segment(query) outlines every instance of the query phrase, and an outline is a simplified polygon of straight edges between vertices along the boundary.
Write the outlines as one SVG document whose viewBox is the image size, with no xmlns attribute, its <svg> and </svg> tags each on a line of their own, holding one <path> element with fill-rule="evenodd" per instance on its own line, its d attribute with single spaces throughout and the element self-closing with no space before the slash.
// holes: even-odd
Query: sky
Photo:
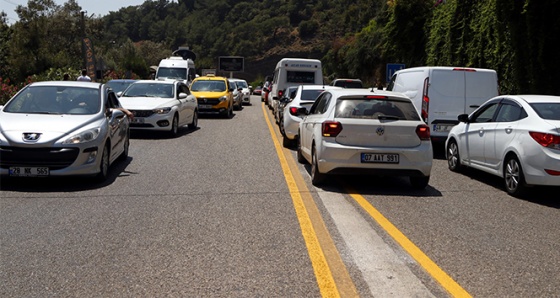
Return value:
<svg viewBox="0 0 560 298">
<path fill-rule="evenodd" d="M 87 11 L 87 15 L 95 14 L 98 16 L 102 16 L 106 15 L 111 11 L 117 11 L 123 7 L 142 5 L 146 0 L 77 0 L 76 2 L 81 6 L 83 10 Z M 28 2 L 27 0 L 0 0 L 0 11 L 4 11 L 7 15 L 8 19 L 8 24 L 14 24 L 18 19 L 15 10 L 18 5 L 22 5 L 26 6 Z M 68 1 L 65 0 L 54 0 L 58 5 L 62 5 Z"/>
</svg>

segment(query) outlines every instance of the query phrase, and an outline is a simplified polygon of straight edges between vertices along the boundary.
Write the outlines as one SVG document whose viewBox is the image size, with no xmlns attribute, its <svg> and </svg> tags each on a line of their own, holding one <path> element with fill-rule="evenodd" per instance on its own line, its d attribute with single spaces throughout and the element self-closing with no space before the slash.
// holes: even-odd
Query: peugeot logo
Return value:
<svg viewBox="0 0 560 298">
<path fill-rule="evenodd" d="M 39 133 L 23 133 L 23 140 L 29 142 L 35 142 L 40 138 L 41 134 Z"/>
<path fill-rule="evenodd" d="M 383 127 L 379 127 L 376 129 L 376 133 L 378 136 L 382 136 L 384 133 L 384 129 Z"/>
</svg>

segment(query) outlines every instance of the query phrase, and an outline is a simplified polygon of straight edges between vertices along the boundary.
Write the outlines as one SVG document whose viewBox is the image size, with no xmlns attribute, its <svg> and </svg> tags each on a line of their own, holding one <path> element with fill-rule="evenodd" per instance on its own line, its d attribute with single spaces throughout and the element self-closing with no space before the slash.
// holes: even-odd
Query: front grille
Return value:
<svg viewBox="0 0 560 298">
<path fill-rule="evenodd" d="M 0 167 L 4 168 L 8 168 L 12 166 L 46 167 L 48 167 L 52 170 L 61 169 L 70 166 L 75 161 L 79 154 L 79 148 L 23 148 L 7 146 L 0 146 Z"/>
<path fill-rule="evenodd" d="M 198 104 L 201 105 L 215 105 L 220 103 L 220 100 L 216 98 L 202 98 L 198 99 Z"/>
<path fill-rule="evenodd" d="M 154 114 L 155 113 L 151 110 L 131 110 L 135 117 L 148 117 Z"/>
<path fill-rule="evenodd" d="M 130 123 L 130 127 L 144 128 L 148 128 L 155 127 L 152 124 L 146 123 Z"/>
</svg>

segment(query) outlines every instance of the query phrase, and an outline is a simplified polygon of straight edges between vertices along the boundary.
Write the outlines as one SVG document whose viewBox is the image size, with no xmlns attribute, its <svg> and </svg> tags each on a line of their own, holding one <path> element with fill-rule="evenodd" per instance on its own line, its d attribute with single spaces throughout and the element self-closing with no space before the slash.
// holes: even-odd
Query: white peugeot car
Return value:
<svg viewBox="0 0 560 298">
<path fill-rule="evenodd" d="M 331 89 L 323 92 L 313 104 L 308 112 L 305 108 L 300 108 L 298 114 L 305 115 L 299 125 L 299 132 L 297 158 L 300 163 L 311 162 L 311 180 L 314 185 L 319 185 L 327 178 L 327 174 L 363 174 L 407 176 L 414 188 L 423 189 L 428 185 L 433 161 L 433 153 L 429 127 L 423 121 L 409 98 L 399 93 L 384 91 L 374 91 L 366 89 Z"/>
<path fill-rule="evenodd" d="M 110 88 L 99 83 L 68 81 L 47 81 L 28 84 L 8 101 L 4 107 L 0 107 L 0 174 L 12 177 L 40 177 L 84 175 L 89 176 L 96 176 L 96 180 L 103 181 L 108 178 L 108 170 L 111 164 L 118 159 L 127 160 L 130 142 L 129 137 L 129 120 L 123 112 L 116 96 Z"/>
<path fill-rule="evenodd" d="M 446 141 L 446 153 L 449 169 L 453 171 L 458 171 L 465 166 L 481 170 L 503 178 L 506 191 L 511 195 L 516 196 L 522 195 L 526 191 L 527 186 L 536 185 L 560 186 L 560 97 L 556 96 L 530 95 L 502 95 L 490 99 L 470 115 L 464 114 L 457 116 L 460 123 L 452 128 Z"/>
<path fill-rule="evenodd" d="M 182 126 L 187 125 L 192 129 L 196 128 L 198 124 L 198 105 L 196 97 L 192 95 L 186 84 L 181 81 L 159 80 L 139 80 L 132 84 L 120 95 L 119 99 L 124 108 L 128 109 L 135 115 L 130 127 L 134 130 L 147 130 L 164 131 L 169 132 L 172 137 L 177 136 L 179 130 Z"/>
</svg>

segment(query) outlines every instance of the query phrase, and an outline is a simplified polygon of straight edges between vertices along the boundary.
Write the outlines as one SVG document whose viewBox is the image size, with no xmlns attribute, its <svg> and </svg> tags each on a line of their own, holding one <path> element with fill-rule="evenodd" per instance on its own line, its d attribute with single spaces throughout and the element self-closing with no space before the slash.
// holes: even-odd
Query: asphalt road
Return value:
<svg viewBox="0 0 560 298">
<path fill-rule="evenodd" d="M 437 150 L 429 188 L 423 191 L 412 190 L 406 179 L 386 177 L 338 177 L 327 187 L 315 188 L 309 182 L 308 167 L 294 162 L 296 151 L 280 148 L 277 127 L 268 125 L 271 114 L 254 95 L 251 106 L 235 112 L 234 118 L 203 117 L 197 130 L 184 129 L 179 137 L 171 138 L 155 133 L 133 133 L 129 159 L 110 168 L 111 177 L 106 183 L 96 184 L 82 178 L 54 179 L 1 179 L 0 187 L 0 297 L 316 297 L 320 296 L 435 297 L 461 296 L 490 297 L 560 297 L 560 196 L 557 188 L 539 188 L 524 198 L 512 198 L 503 191 L 500 179 L 474 171 L 457 174 L 449 171 L 441 152 Z M 327 267 L 320 267 L 321 260 L 326 260 Z"/>
</svg>

